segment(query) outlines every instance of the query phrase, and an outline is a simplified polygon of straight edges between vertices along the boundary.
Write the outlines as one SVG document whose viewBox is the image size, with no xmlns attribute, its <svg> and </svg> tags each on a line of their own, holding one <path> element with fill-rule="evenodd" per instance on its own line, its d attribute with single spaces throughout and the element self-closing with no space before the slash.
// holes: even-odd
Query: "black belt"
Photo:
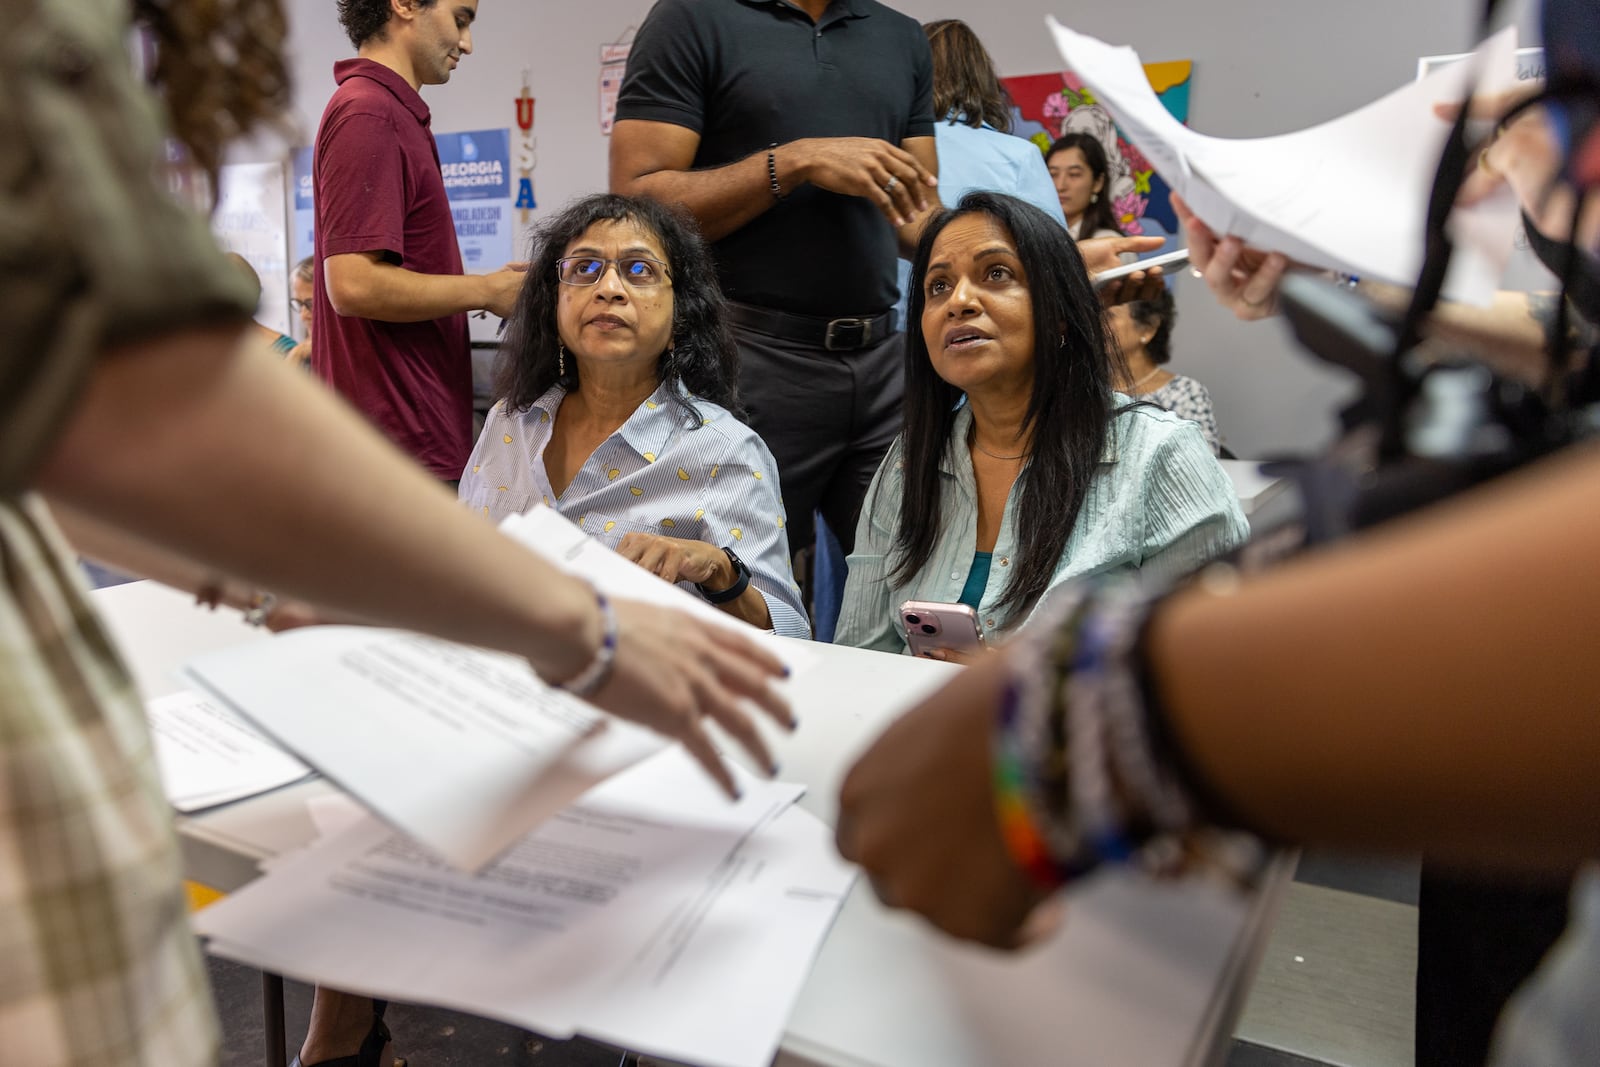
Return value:
<svg viewBox="0 0 1600 1067">
<path fill-rule="evenodd" d="M 749 329 L 775 337 L 816 346 L 829 351 L 847 351 L 860 349 L 891 336 L 896 324 L 896 310 L 892 308 L 876 316 L 829 319 L 780 311 L 729 301 L 729 313 L 732 321 Z"/>
</svg>

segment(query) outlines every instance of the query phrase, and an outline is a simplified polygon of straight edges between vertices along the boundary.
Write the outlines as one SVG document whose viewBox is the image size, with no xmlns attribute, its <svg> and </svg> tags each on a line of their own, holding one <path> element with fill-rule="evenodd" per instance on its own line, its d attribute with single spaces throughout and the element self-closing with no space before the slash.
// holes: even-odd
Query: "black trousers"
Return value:
<svg viewBox="0 0 1600 1067">
<path fill-rule="evenodd" d="M 1456 873 L 1424 861 L 1419 893 L 1415 1034 L 1417 1067 L 1478 1067 L 1486 1062 L 1493 1032 L 1504 1004 L 1539 964 L 1567 925 L 1570 878 L 1539 876 L 1487 878 Z"/>
<path fill-rule="evenodd" d="M 814 541 L 813 511 L 820 510 L 847 554 L 852 548 L 860 508 L 871 478 L 900 429 L 904 384 L 904 335 L 896 330 L 883 340 L 852 351 L 829 351 L 735 325 L 734 332 L 741 358 L 739 389 L 753 428 L 762 437 L 778 464 L 791 551 L 798 552 Z"/>
</svg>

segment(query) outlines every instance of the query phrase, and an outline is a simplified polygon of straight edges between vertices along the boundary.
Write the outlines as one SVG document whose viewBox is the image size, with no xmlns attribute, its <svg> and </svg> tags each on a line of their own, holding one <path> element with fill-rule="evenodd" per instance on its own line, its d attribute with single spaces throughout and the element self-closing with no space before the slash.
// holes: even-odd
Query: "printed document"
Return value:
<svg viewBox="0 0 1600 1067">
<path fill-rule="evenodd" d="M 379 815 L 458 868 L 476 870 L 587 789 L 666 746 L 659 735 L 609 715 L 542 682 L 524 659 L 395 630 L 329 626 L 307 628 L 201 656 L 184 668 L 187 679 L 239 713 Z M 650 601 L 681 609 L 760 641 L 796 672 L 814 659 L 801 645 L 752 629 L 616 555 L 553 511 L 543 508 L 507 520 L 503 529 L 564 569 L 571 570 L 612 596 Z"/>
<path fill-rule="evenodd" d="M 816 818 L 793 806 L 801 787 L 758 780 L 738 770 L 743 798 L 731 805 L 683 751 L 674 747 L 611 779 L 551 819 L 475 876 L 450 868 L 372 818 L 273 866 L 263 878 L 194 917 L 214 953 L 301 979 L 486 1015 L 559 1037 L 581 1032 L 644 1051 L 730 1067 L 755 1067 L 770 1061 L 799 988 L 854 875 L 832 853 L 831 834 Z"/>
<path fill-rule="evenodd" d="M 1212 229 L 1312 266 L 1411 286 L 1421 267 L 1428 197 L 1450 125 L 1431 113 L 1435 102 L 1459 102 L 1467 90 L 1473 63 L 1442 69 L 1346 116 L 1294 133 L 1253 139 L 1227 139 L 1205 136 L 1183 125 L 1164 108 L 1150 86 L 1136 53 L 1069 30 L 1051 18 L 1049 23 L 1065 61 L 1167 182 Z M 1504 188 L 1500 194 L 1473 207 L 1455 210 L 1451 223 L 1456 249 L 1444 295 L 1463 302 L 1488 303 L 1512 252 L 1518 216 L 1515 198 Z M 1514 85 L 1514 26 L 1492 37 L 1480 50 L 1480 91 L 1493 92 Z"/>
<path fill-rule="evenodd" d="M 203 694 L 185 691 L 147 702 L 147 716 L 151 727 L 162 784 L 168 800 L 180 812 L 196 811 L 273 790 L 311 775 L 311 768 L 290 756 L 236 715 Z"/>
</svg>

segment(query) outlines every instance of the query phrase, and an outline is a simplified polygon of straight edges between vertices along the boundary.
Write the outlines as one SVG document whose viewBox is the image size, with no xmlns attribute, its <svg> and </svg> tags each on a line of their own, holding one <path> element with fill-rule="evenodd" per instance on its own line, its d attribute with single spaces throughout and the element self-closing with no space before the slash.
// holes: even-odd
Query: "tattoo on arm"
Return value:
<svg viewBox="0 0 1600 1067">
<path fill-rule="evenodd" d="M 1566 351 L 1587 351 L 1600 343 L 1600 328 L 1582 317 L 1568 301 L 1566 312 L 1566 334 L 1564 347 Z M 1527 299 L 1529 316 L 1538 323 L 1547 338 L 1556 327 L 1559 295 L 1552 293 L 1529 293 Z"/>
</svg>

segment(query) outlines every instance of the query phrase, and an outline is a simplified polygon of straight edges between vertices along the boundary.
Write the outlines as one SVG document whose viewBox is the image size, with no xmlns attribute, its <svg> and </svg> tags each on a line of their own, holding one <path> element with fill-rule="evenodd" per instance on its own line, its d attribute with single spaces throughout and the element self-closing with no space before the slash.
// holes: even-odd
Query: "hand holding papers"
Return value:
<svg viewBox="0 0 1600 1067">
<path fill-rule="evenodd" d="M 1308 265 L 1409 285 L 1421 265 L 1427 197 L 1449 127 L 1433 114 L 1434 103 L 1463 97 L 1472 64 L 1443 69 L 1346 116 L 1296 133 L 1253 139 L 1229 140 L 1204 136 L 1182 125 L 1165 110 L 1151 89 L 1135 53 L 1071 31 L 1049 20 L 1065 61 L 1111 112 L 1121 129 L 1201 219 L 1214 230 Z M 1451 298 L 1482 303 L 1495 288 L 1511 250 L 1516 221 L 1514 200 L 1506 194 L 1459 212 L 1454 223 L 1458 249 L 1445 290 Z M 1485 43 L 1482 67 L 1485 90 L 1511 81 L 1513 38 L 1509 30 Z"/>
<path fill-rule="evenodd" d="M 187 675 L 378 813 L 456 866 L 475 870 L 592 785 L 657 751 L 665 741 L 637 725 L 607 718 L 590 706 L 541 682 L 524 660 L 397 631 L 352 627 L 314 627 L 204 656 L 190 664 Z M 798 667 L 797 646 L 753 631 L 611 553 L 553 512 L 539 511 L 507 523 L 507 531 L 567 570 L 581 574 L 610 596 L 671 605 L 691 614 L 706 613 L 706 631 L 732 630 L 759 641 L 782 661 Z M 634 717 L 648 722 L 649 708 L 640 707 Z"/>
</svg>

